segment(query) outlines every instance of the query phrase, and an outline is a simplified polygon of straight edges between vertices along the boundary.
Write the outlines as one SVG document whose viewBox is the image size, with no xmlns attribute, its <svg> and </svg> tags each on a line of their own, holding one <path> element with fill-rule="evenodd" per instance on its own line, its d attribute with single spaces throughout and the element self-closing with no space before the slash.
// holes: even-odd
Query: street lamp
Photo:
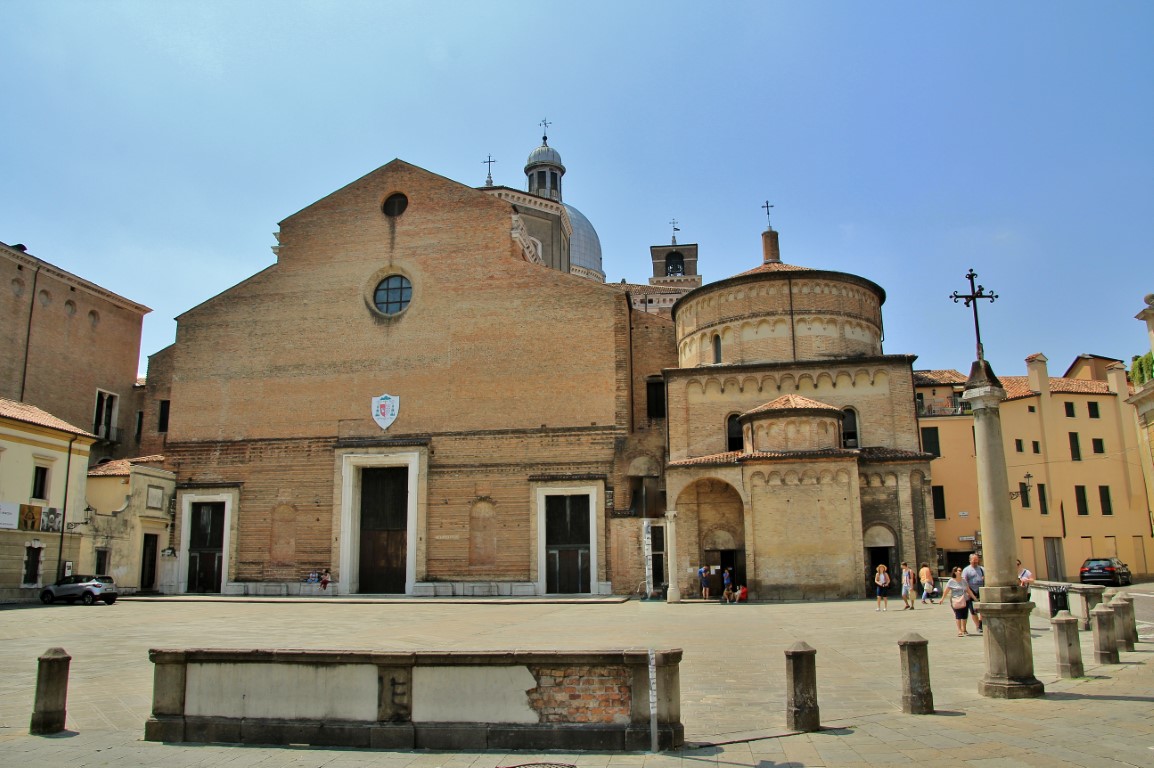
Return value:
<svg viewBox="0 0 1154 768">
<path fill-rule="evenodd" d="M 1025 483 L 1020 485 L 1020 490 L 1015 492 L 1010 492 L 1009 497 L 1012 500 L 1018 499 L 1023 493 L 1023 492 L 1028 495 L 1033 486 L 1032 485 L 1032 474 L 1028 472 L 1024 476 Z"/>
</svg>

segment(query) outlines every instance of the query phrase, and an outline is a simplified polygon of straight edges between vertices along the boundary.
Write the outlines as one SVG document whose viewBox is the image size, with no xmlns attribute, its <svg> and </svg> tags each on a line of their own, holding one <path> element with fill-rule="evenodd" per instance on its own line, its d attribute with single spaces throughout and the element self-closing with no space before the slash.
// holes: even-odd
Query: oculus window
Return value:
<svg viewBox="0 0 1154 768">
<path fill-rule="evenodd" d="M 382 206 L 382 210 L 384 214 L 390 217 L 395 217 L 399 216 L 406 210 L 408 202 L 407 197 L 401 193 L 394 193 L 387 198 Z"/>
<path fill-rule="evenodd" d="M 387 316 L 391 316 L 399 314 L 408 306 L 411 299 L 412 287 L 408 279 L 399 275 L 388 276 L 378 284 L 374 292 L 373 300 L 378 311 Z"/>
</svg>

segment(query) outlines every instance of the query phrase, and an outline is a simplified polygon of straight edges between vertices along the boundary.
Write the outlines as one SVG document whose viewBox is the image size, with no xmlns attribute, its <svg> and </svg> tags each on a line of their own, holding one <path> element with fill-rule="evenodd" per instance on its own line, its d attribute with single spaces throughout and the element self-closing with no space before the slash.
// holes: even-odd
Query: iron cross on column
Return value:
<svg viewBox="0 0 1154 768">
<path fill-rule="evenodd" d="M 761 207 L 766 210 L 767 218 L 767 226 L 769 230 L 772 230 L 772 225 L 770 219 L 770 210 L 775 206 L 771 204 L 767 201 Z"/>
<path fill-rule="evenodd" d="M 498 162 L 492 158 L 490 153 L 487 160 L 481 162 L 489 167 L 488 168 L 486 186 L 493 186 L 492 178 L 491 173 L 491 167 L 493 163 Z"/>
<path fill-rule="evenodd" d="M 980 332 L 977 299 L 987 299 L 993 302 L 999 297 L 993 292 L 986 293 L 983 285 L 975 285 L 976 274 L 971 267 L 966 276 L 970 284 L 970 294 L 966 295 L 959 294 L 956 290 L 952 295 L 954 303 L 963 301 L 964 306 L 973 308 L 973 312 L 977 347 L 977 360 L 984 361 L 984 351 L 980 336 Z"/>
</svg>

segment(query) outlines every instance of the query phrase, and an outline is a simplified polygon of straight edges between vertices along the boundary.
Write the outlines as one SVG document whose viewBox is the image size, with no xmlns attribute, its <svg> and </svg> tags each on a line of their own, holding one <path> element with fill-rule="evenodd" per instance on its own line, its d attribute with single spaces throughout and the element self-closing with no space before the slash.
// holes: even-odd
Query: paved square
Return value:
<svg viewBox="0 0 1154 768">
<path fill-rule="evenodd" d="M 245 600 L 125 599 L 112 606 L 52 606 L 0 610 L 0 635 L 4 648 L 4 673 L 0 678 L 0 764 L 7 766 L 187 765 L 274 766 L 510 766 L 541 760 L 582 765 L 721 763 L 753 766 L 918 765 L 1154 765 L 1154 645 L 1148 637 L 1118 665 L 1095 666 L 1090 633 L 1081 633 L 1088 678 L 1057 681 L 1049 623 L 1036 615 L 1032 621 L 1036 676 L 1048 686 L 1045 698 L 1012 702 L 984 699 L 976 693 L 983 666 L 982 639 L 957 637 L 949 607 L 921 605 L 914 611 L 875 612 L 872 601 L 736 605 L 622 601 L 557 602 L 396 600 L 377 602 L 336 599 L 246 601 Z M 152 670 L 146 651 L 156 647 L 383 649 L 387 650 L 684 648 L 680 690 L 688 748 L 663 755 L 399 752 L 158 744 L 141 741 L 151 704 Z M 49 738 L 28 736 L 38 655 L 59 645 L 72 656 L 67 733 Z M 822 732 L 788 735 L 784 714 L 785 650 L 800 639 L 816 648 Z M 928 639 L 936 715 L 902 715 L 898 640 L 911 631 Z"/>
</svg>

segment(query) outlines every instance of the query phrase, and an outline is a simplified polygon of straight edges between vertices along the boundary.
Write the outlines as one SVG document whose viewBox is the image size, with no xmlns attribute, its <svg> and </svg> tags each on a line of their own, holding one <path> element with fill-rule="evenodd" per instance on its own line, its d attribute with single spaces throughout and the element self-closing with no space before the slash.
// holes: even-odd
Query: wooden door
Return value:
<svg viewBox="0 0 1154 768">
<path fill-rule="evenodd" d="M 403 594 L 405 590 L 407 555 L 407 533 L 408 467 L 362 468 L 361 476 L 359 592 L 370 594 Z"/>
<path fill-rule="evenodd" d="M 187 592 L 192 593 L 217 593 L 221 592 L 222 578 L 224 518 L 224 502 L 193 503 L 190 512 L 189 563 Z"/>
<path fill-rule="evenodd" d="M 546 591 L 551 594 L 586 593 L 591 592 L 590 536 L 589 497 L 585 495 L 558 495 L 546 497 Z"/>
</svg>

